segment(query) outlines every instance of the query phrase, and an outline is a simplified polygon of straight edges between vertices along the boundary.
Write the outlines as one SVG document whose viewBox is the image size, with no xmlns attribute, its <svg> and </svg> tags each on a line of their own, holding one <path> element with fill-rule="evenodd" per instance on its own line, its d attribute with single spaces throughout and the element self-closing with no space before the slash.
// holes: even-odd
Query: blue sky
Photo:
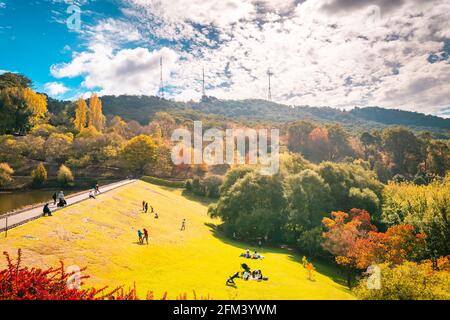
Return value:
<svg viewBox="0 0 450 320">
<path fill-rule="evenodd" d="M 275 101 L 292 105 L 328 106 L 342 108 L 375 105 L 390 108 L 397 108 L 450 117 L 450 3 L 446 0 L 419 1 L 415 0 L 142 0 L 0 0 L 0 70 L 24 73 L 34 81 L 35 89 L 60 99 L 72 99 L 95 91 L 101 94 L 158 94 L 160 86 L 159 73 L 159 59 L 163 59 L 163 74 L 166 97 L 177 100 L 199 99 L 201 92 L 201 72 L 205 69 L 208 94 L 227 99 L 267 98 L 267 70 L 272 70 L 272 96 Z M 66 23 L 70 15 L 66 9 L 75 4 L 81 11 L 80 30 L 70 30 Z"/>
</svg>

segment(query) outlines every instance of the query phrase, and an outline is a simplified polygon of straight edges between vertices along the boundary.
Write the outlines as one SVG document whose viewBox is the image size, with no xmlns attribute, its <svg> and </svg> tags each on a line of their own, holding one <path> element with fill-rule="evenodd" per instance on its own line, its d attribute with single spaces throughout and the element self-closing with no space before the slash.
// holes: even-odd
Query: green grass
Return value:
<svg viewBox="0 0 450 320">
<path fill-rule="evenodd" d="M 307 280 L 307 273 L 300 263 L 300 256 L 291 251 L 269 248 L 259 250 L 266 258 L 260 261 L 248 260 L 238 257 L 248 246 L 222 237 L 214 230 L 219 221 L 208 217 L 206 204 L 184 196 L 181 189 L 173 189 L 140 181 L 99 196 L 96 200 L 85 201 L 58 212 L 52 217 L 43 218 L 9 231 L 7 239 L 0 235 L 0 251 L 8 251 L 12 254 L 19 248 L 23 248 L 24 264 L 43 267 L 56 265 L 62 259 L 67 266 L 76 265 L 89 268 L 84 272 L 92 277 L 85 282 L 98 288 L 108 284 L 111 288 L 121 285 L 132 287 L 135 281 L 140 298 L 145 298 L 147 291 L 153 291 L 158 298 L 167 291 L 170 298 L 175 298 L 182 293 L 187 293 L 191 299 L 195 290 L 197 297 L 209 295 L 212 299 L 354 299 L 348 290 L 333 279 L 340 279 L 334 268 L 318 263 L 314 264 L 317 270 L 313 281 Z M 237 288 L 224 286 L 227 277 L 239 270 L 243 261 L 253 268 L 261 269 L 269 281 L 260 282 L 236 280 Z M 151 234 L 149 246 L 137 244 L 137 228 L 147 228 Z M 148 214 L 143 214 L 140 210 L 144 198 L 154 207 L 160 216 L 157 220 Z M 179 231 L 182 218 L 187 219 L 187 229 L 183 232 Z M 1 267 L 5 266 L 5 261 L 0 260 Z"/>
</svg>

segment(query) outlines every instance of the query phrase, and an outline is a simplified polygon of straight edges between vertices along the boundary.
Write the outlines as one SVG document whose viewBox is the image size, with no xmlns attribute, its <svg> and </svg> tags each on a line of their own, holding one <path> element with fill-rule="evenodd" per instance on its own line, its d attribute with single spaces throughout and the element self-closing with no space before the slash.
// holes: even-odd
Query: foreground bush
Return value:
<svg viewBox="0 0 450 320">
<path fill-rule="evenodd" d="M 4 252 L 7 262 L 7 268 L 0 271 L 0 300 L 139 300 L 136 292 L 136 288 L 124 290 L 121 286 L 111 291 L 107 291 L 107 287 L 99 289 L 92 288 L 86 289 L 80 289 L 83 285 L 82 280 L 90 277 L 86 276 L 79 276 L 74 272 L 66 272 L 62 261 L 59 268 L 50 268 L 45 270 L 38 268 L 21 267 L 21 252 L 19 249 L 17 261 L 13 262 L 8 253 Z M 152 300 L 156 299 L 151 291 L 147 293 L 146 300 Z M 188 298 L 186 293 L 177 296 L 177 300 L 187 300 Z M 167 300 L 167 293 L 164 293 L 160 300 Z M 209 299 L 209 296 L 205 297 L 201 296 L 199 299 Z M 195 291 L 193 293 L 193 299 L 197 299 Z M 85 268 L 80 270 L 84 272 Z"/>
<path fill-rule="evenodd" d="M 379 265 L 381 272 L 381 284 L 380 289 L 369 289 L 367 285 L 367 278 L 363 278 L 354 290 L 354 292 L 358 298 L 366 300 L 450 300 L 450 272 L 443 270 L 439 271 L 433 270 L 430 263 L 425 263 L 419 264 L 411 262 L 406 262 L 395 267 L 390 267 L 386 264 Z"/>
</svg>

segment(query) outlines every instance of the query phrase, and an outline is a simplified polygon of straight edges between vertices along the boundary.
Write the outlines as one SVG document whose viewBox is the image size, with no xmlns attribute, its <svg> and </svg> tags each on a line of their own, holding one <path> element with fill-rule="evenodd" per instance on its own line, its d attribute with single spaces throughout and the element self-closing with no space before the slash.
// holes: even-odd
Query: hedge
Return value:
<svg viewBox="0 0 450 320">
<path fill-rule="evenodd" d="M 140 178 L 142 179 L 141 180 L 146 182 L 162 186 L 178 188 L 184 188 L 185 186 L 185 181 L 183 180 L 175 181 L 167 180 L 150 176 L 144 176 Z"/>
</svg>

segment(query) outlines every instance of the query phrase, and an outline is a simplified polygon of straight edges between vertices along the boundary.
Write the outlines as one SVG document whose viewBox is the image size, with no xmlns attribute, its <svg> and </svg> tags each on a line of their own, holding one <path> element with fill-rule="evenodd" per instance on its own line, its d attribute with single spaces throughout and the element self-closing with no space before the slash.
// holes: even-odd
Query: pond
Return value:
<svg viewBox="0 0 450 320">
<path fill-rule="evenodd" d="M 36 204 L 53 201 L 52 198 L 54 191 L 50 190 L 28 190 L 25 191 L 0 192 L 0 215 L 25 207 Z M 64 193 L 66 196 L 73 193 L 77 192 L 79 190 L 65 190 Z"/>
</svg>

